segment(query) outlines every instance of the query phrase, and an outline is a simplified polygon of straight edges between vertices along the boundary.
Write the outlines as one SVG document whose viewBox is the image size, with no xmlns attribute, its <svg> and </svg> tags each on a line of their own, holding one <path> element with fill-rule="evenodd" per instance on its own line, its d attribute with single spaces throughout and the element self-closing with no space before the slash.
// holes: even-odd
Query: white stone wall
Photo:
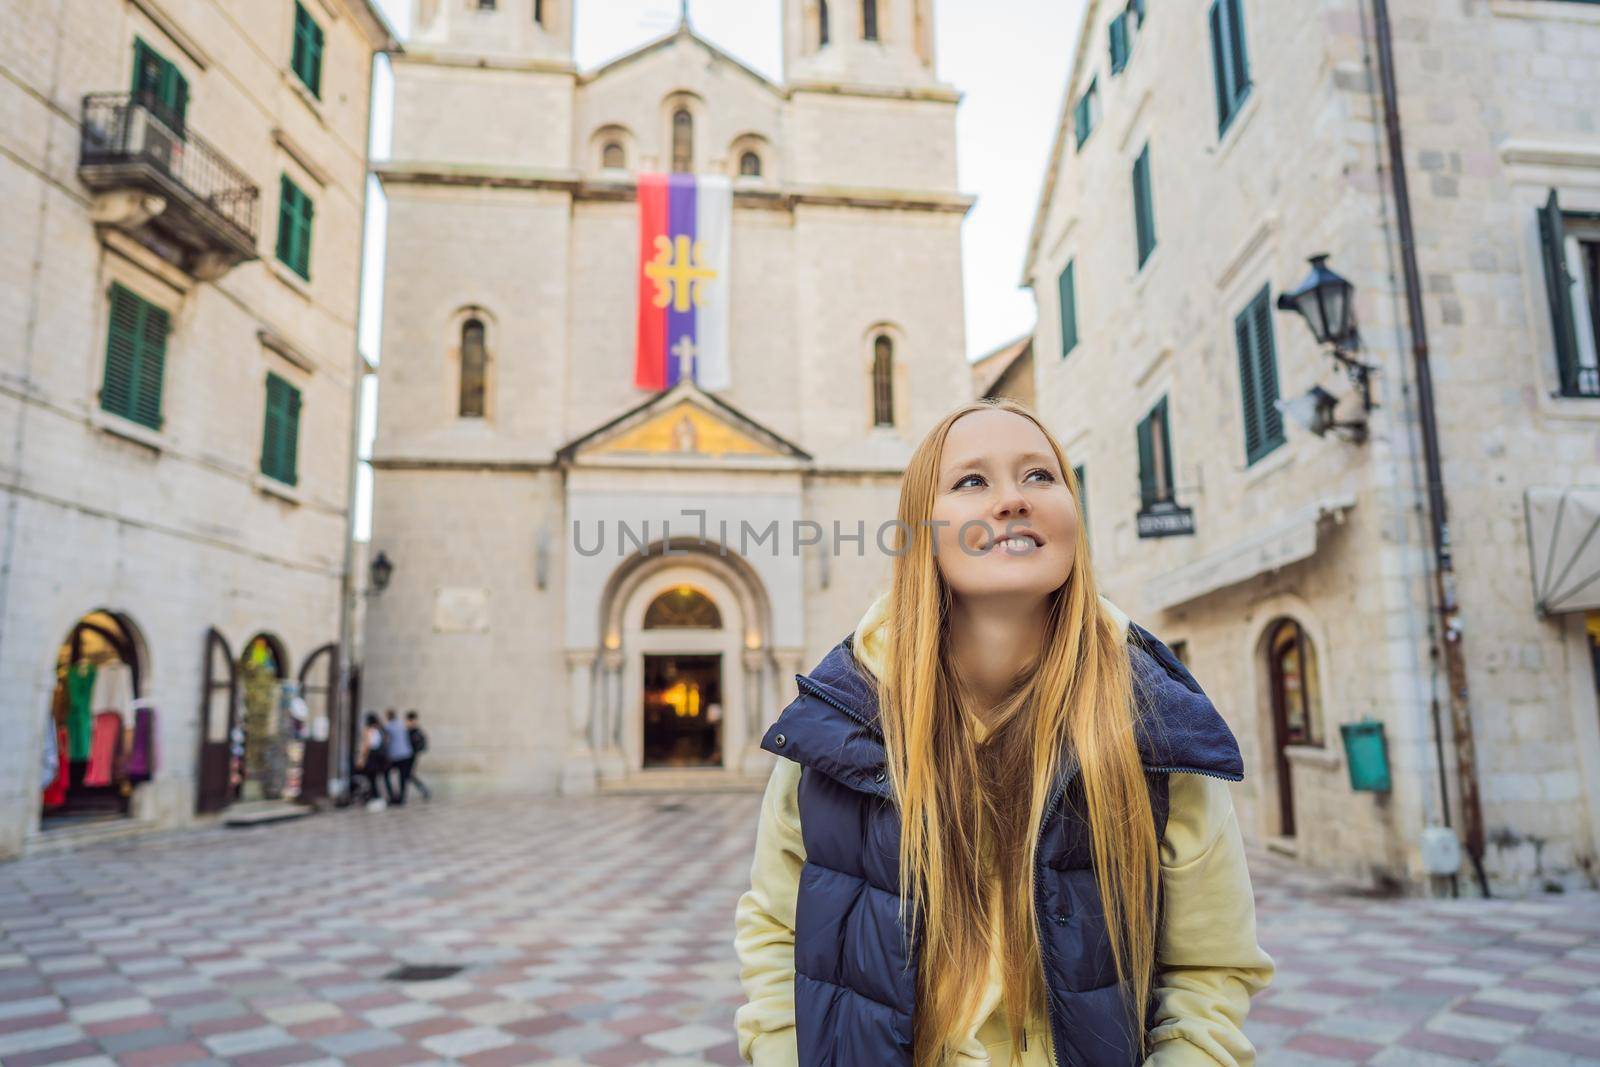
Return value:
<svg viewBox="0 0 1600 1067">
<path fill-rule="evenodd" d="M 1414 382 L 1388 176 L 1383 159 L 1381 99 L 1368 79 L 1360 3 L 1326 4 L 1315 18 L 1258 0 L 1244 0 L 1253 91 L 1219 141 L 1205 5 L 1197 1 L 1151 10 L 1123 74 L 1110 76 L 1105 41 L 1117 5 L 1090 4 L 1085 41 L 1068 96 L 1069 119 L 1055 185 L 1042 205 L 1029 271 L 1041 311 L 1036 353 L 1039 407 L 1085 466 L 1096 564 L 1110 595 L 1162 637 L 1189 641 L 1195 673 L 1235 727 L 1247 759 L 1247 780 L 1238 790 L 1246 833 L 1268 838 L 1279 831 L 1269 703 L 1258 646 L 1263 627 L 1281 612 L 1297 617 L 1312 635 L 1320 661 L 1327 753 L 1298 753 L 1292 769 L 1300 854 L 1309 864 L 1420 879 L 1416 839 L 1424 823 L 1440 816 L 1428 710 L 1431 589 Z M 1556 623 L 1535 618 L 1528 576 L 1521 492 L 1529 485 L 1593 482 L 1600 468 L 1600 404 L 1549 399 L 1555 376 L 1533 210 L 1555 182 L 1576 207 L 1600 185 L 1589 101 L 1600 83 L 1592 63 L 1595 12 L 1571 3 L 1473 3 L 1405 12 L 1395 22 L 1401 104 L 1450 510 L 1486 827 L 1544 840 L 1545 871 L 1569 879 L 1595 855 L 1598 827 L 1578 798 L 1600 784 L 1582 780 L 1583 746 L 1591 743 L 1573 717 L 1595 716 L 1594 680 L 1566 667 L 1584 646 Z M 1286 444 L 1252 466 L 1246 465 L 1234 318 L 1268 284 L 1273 296 L 1295 286 L 1314 251 L 1357 285 L 1364 358 L 1378 364 L 1371 442 L 1317 440 L 1286 419 Z M 1237 545 L 1318 499 L 1347 496 L 1356 502 L 1344 524 L 1304 562 L 1162 613 L 1145 606 L 1177 569 Z M 1168 396 L 1178 503 L 1194 508 L 1196 536 L 1139 541 L 1136 425 L 1162 395 Z M 1280 395 L 1302 395 L 1314 382 L 1345 398 L 1340 418 L 1359 417 L 1352 390 L 1296 317 L 1273 313 Z M 1370 715 L 1385 722 L 1396 789 L 1387 799 L 1350 793 L 1337 725 Z M 1142 271 L 1136 267 L 1131 165 L 1150 143 L 1157 247 Z M 1505 142 L 1568 141 L 1584 164 L 1518 171 L 1506 163 Z M 1080 346 L 1063 359 L 1057 277 L 1075 259 Z M 1080 152 L 1074 148 L 1069 107 L 1095 74 L 1101 95 L 1100 123 Z M 1529 847 L 1488 851 L 1495 877 L 1527 885 Z M 1458 799 L 1453 747 L 1446 739 L 1448 789 Z"/>
<path fill-rule="evenodd" d="M 311 97 L 289 71 L 293 4 L 243 3 L 181 11 L 176 39 L 135 4 L 102 0 L 68 8 L 46 2 L 14 4 L 0 59 L 15 76 L 0 86 L 7 163 L 0 164 L 0 190 L 11 207 L 0 265 L 0 320 L 13 340 L 0 355 L 0 467 L 4 480 L 6 582 L 0 596 L 0 733 L 12 741 L 0 750 L 0 856 L 16 853 L 38 823 L 39 752 L 59 646 L 79 617 L 105 607 L 132 619 L 148 657 L 145 690 L 158 707 L 158 773 L 134 798 L 135 813 L 169 825 L 192 814 L 204 635 L 215 625 L 238 652 L 256 632 L 270 632 L 285 642 L 293 671 L 313 649 L 338 637 L 340 571 L 343 563 L 367 112 L 375 23 L 362 4 L 312 4 L 326 33 L 321 101 Z M 90 192 L 78 181 L 78 117 L 85 92 L 127 90 L 136 35 L 179 66 L 190 85 L 188 124 L 260 186 L 258 260 L 238 266 L 216 282 L 198 282 L 118 234 L 101 238 L 89 218 Z M 100 409 L 110 284 L 118 282 L 170 311 L 160 433 L 130 432 Z M 289 378 L 303 393 L 296 488 L 291 494 L 264 492 L 259 463 L 267 372 Z M 286 172 L 312 196 L 316 209 L 309 284 L 274 261 L 279 175 Z M 257 339 L 262 328 L 281 336 L 308 359 L 309 369 L 293 365 Z"/>
</svg>

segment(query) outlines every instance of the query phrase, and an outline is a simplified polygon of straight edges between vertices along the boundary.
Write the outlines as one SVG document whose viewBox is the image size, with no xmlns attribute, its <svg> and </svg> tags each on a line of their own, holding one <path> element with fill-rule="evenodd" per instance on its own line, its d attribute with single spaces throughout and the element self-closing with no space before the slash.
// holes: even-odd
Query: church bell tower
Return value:
<svg viewBox="0 0 1600 1067">
<path fill-rule="evenodd" d="M 573 0 L 412 0 L 412 25 L 406 48 L 417 48 L 434 53 L 463 53 L 486 58 L 541 60 L 570 63 L 573 56 Z"/>
<path fill-rule="evenodd" d="M 784 0 L 785 81 L 791 85 L 817 84 L 886 87 L 915 87 L 936 85 L 933 15 L 933 0 Z"/>
</svg>

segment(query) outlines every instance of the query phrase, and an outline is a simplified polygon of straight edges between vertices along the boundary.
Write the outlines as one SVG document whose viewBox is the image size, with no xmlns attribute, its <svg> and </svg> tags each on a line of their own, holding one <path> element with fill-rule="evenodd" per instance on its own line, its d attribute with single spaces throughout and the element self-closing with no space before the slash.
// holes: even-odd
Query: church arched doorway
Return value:
<svg viewBox="0 0 1600 1067">
<path fill-rule="evenodd" d="M 288 658 L 281 642 L 271 634 L 259 633 L 247 642 L 240 657 L 238 674 L 241 714 L 233 730 L 230 782 L 236 799 L 246 801 L 282 798 L 291 779 L 289 736 L 281 721 L 284 699 L 283 684 L 287 671 Z"/>
<path fill-rule="evenodd" d="M 657 592 L 647 607 L 642 622 L 642 646 L 672 650 L 643 651 L 643 709 L 642 768 L 718 767 L 723 764 L 722 726 L 723 712 L 722 616 L 714 600 L 703 589 L 684 582 Z"/>
</svg>

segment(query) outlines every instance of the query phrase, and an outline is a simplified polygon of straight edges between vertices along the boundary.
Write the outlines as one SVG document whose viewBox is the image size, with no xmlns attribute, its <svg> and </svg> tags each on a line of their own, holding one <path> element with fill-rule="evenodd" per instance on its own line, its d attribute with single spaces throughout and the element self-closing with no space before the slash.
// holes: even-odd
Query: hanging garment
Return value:
<svg viewBox="0 0 1600 1067">
<path fill-rule="evenodd" d="M 116 711 L 124 717 L 125 725 L 133 724 L 130 708 L 133 698 L 132 671 L 128 665 L 120 661 L 112 661 L 102 665 L 99 669 L 94 682 L 90 707 L 92 712 Z"/>
<path fill-rule="evenodd" d="M 93 726 L 91 699 L 97 670 L 93 662 L 83 661 L 69 667 L 67 674 L 67 686 L 69 703 L 66 723 L 69 741 L 69 760 L 80 761 L 89 759 Z"/>
<path fill-rule="evenodd" d="M 43 742 L 41 752 L 41 789 L 48 790 L 60 773 L 61 756 L 56 726 L 53 715 L 47 711 L 42 736 Z"/>
<path fill-rule="evenodd" d="M 114 773 L 120 754 L 123 726 L 120 712 L 103 712 L 94 717 L 93 741 L 83 782 L 84 786 L 108 786 L 112 784 Z"/>
<path fill-rule="evenodd" d="M 43 807 L 47 810 L 59 807 L 65 803 L 69 784 L 68 751 L 67 730 L 52 724 L 49 731 L 55 736 L 58 759 L 57 769 L 49 786 L 43 790 L 42 801 Z"/>
<path fill-rule="evenodd" d="M 130 781 L 139 782 L 150 780 L 155 769 L 155 710 L 147 706 L 136 707 L 132 742 L 125 766 L 126 775 Z"/>
</svg>

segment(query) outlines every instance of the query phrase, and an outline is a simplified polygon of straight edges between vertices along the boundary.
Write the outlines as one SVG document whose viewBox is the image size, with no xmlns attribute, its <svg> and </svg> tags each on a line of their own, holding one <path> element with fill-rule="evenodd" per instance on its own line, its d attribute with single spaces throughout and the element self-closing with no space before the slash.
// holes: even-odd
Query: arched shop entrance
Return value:
<svg viewBox="0 0 1600 1067">
<path fill-rule="evenodd" d="M 154 771 L 155 711 L 140 700 L 147 675 L 143 642 L 137 628 L 125 614 L 100 609 L 77 620 L 59 647 L 45 740 L 47 757 L 54 748 L 53 773 L 43 785 L 41 800 L 41 830 L 128 815 L 134 786 L 149 779 Z"/>
<path fill-rule="evenodd" d="M 285 689 L 288 657 L 279 639 L 264 632 L 247 641 L 239 660 L 240 715 L 232 731 L 230 778 L 233 800 L 251 801 L 291 797 L 298 794 L 300 748 L 294 727 L 283 720 L 291 718 L 289 704 L 292 694 Z"/>
</svg>

